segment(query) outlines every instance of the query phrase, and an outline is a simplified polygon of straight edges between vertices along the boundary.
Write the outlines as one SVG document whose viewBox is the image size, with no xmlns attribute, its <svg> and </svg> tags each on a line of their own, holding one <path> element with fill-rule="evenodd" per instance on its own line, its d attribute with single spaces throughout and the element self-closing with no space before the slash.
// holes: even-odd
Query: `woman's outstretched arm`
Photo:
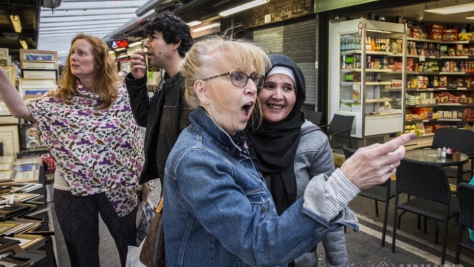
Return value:
<svg viewBox="0 0 474 267">
<path fill-rule="evenodd" d="M 31 121 L 35 121 L 32 115 L 21 96 L 11 82 L 5 71 L 0 67 L 0 95 L 12 115 L 16 118 L 20 118 Z"/>
</svg>

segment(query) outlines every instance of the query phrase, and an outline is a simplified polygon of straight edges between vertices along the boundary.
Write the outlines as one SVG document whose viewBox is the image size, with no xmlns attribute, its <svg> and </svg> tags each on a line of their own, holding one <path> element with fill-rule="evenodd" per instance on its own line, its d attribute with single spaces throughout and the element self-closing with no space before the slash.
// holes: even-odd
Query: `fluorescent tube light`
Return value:
<svg viewBox="0 0 474 267">
<path fill-rule="evenodd" d="M 28 49 L 28 44 L 26 43 L 27 42 L 21 39 L 19 39 L 19 41 L 23 49 Z"/>
<path fill-rule="evenodd" d="M 13 25 L 15 32 L 20 33 L 21 33 L 22 29 L 21 23 L 20 21 L 20 17 L 17 15 L 10 15 L 10 19 Z"/>
<path fill-rule="evenodd" d="M 140 41 L 139 41 L 129 44 L 129 47 L 133 47 L 141 44 L 143 43 Z"/>
<path fill-rule="evenodd" d="M 199 32 L 207 30 L 218 27 L 220 27 L 220 22 L 216 22 L 218 23 L 213 23 L 208 25 L 197 28 L 192 30 L 194 32 Z"/>
<path fill-rule="evenodd" d="M 190 27 L 196 26 L 202 23 L 201 21 L 192 21 L 186 24 Z"/>
<path fill-rule="evenodd" d="M 430 9 L 425 10 L 425 12 L 435 13 L 437 14 L 446 15 L 459 13 L 463 13 L 467 12 L 474 11 L 474 3 L 468 3 L 466 4 L 456 5 L 438 8 Z"/>
<path fill-rule="evenodd" d="M 233 14 L 258 6 L 268 3 L 271 0 L 256 0 L 251 2 L 232 8 L 227 10 L 219 13 L 220 16 L 225 17 Z"/>
</svg>

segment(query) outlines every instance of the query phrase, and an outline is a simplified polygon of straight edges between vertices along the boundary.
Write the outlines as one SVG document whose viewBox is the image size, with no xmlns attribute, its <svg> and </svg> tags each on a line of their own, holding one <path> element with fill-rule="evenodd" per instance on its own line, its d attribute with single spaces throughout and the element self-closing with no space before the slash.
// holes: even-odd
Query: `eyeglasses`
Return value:
<svg viewBox="0 0 474 267">
<path fill-rule="evenodd" d="M 247 84 L 249 79 L 251 79 L 259 90 L 263 86 L 264 80 L 264 75 L 252 74 L 250 76 L 245 73 L 236 71 L 231 71 L 233 72 L 229 72 L 214 76 L 202 79 L 204 81 L 219 77 L 230 75 L 230 78 L 233 85 L 237 87 L 245 87 Z"/>
</svg>

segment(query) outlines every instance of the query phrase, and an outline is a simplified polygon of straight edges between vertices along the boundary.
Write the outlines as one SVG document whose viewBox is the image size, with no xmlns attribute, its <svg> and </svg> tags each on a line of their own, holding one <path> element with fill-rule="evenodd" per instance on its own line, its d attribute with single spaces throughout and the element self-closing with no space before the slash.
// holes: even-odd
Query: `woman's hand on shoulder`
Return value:
<svg viewBox="0 0 474 267">
<path fill-rule="evenodd" d="M 407 134 L 398 137 L 390 141 L 383 144 L 376 144 L 366 147 L 359 148 L 351 157 L 344 162 L 340 169 L 349 180 L 360 189 L 366 189 L 383 183 L 388 179 L 396 172 L 396 168 L 400 165 L 400 160 L 405 156 L 405 149 L 404 144 L 413 139 L 415 135 L 411 134 Z"/>
</svg>

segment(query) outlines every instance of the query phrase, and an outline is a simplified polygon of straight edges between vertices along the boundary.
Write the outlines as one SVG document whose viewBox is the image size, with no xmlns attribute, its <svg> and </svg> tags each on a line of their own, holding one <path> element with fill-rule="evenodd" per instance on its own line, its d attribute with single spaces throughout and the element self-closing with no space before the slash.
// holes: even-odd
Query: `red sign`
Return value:
<svg viewBox="0 0 474 267">
<path fill-rule="evenodd" d="M 127 39 L 121 39 L 123 40 L 118 40 L 110 41 L 110 45 L 112 49 L 127 48 L 129 44 Z"/>
</svg>

